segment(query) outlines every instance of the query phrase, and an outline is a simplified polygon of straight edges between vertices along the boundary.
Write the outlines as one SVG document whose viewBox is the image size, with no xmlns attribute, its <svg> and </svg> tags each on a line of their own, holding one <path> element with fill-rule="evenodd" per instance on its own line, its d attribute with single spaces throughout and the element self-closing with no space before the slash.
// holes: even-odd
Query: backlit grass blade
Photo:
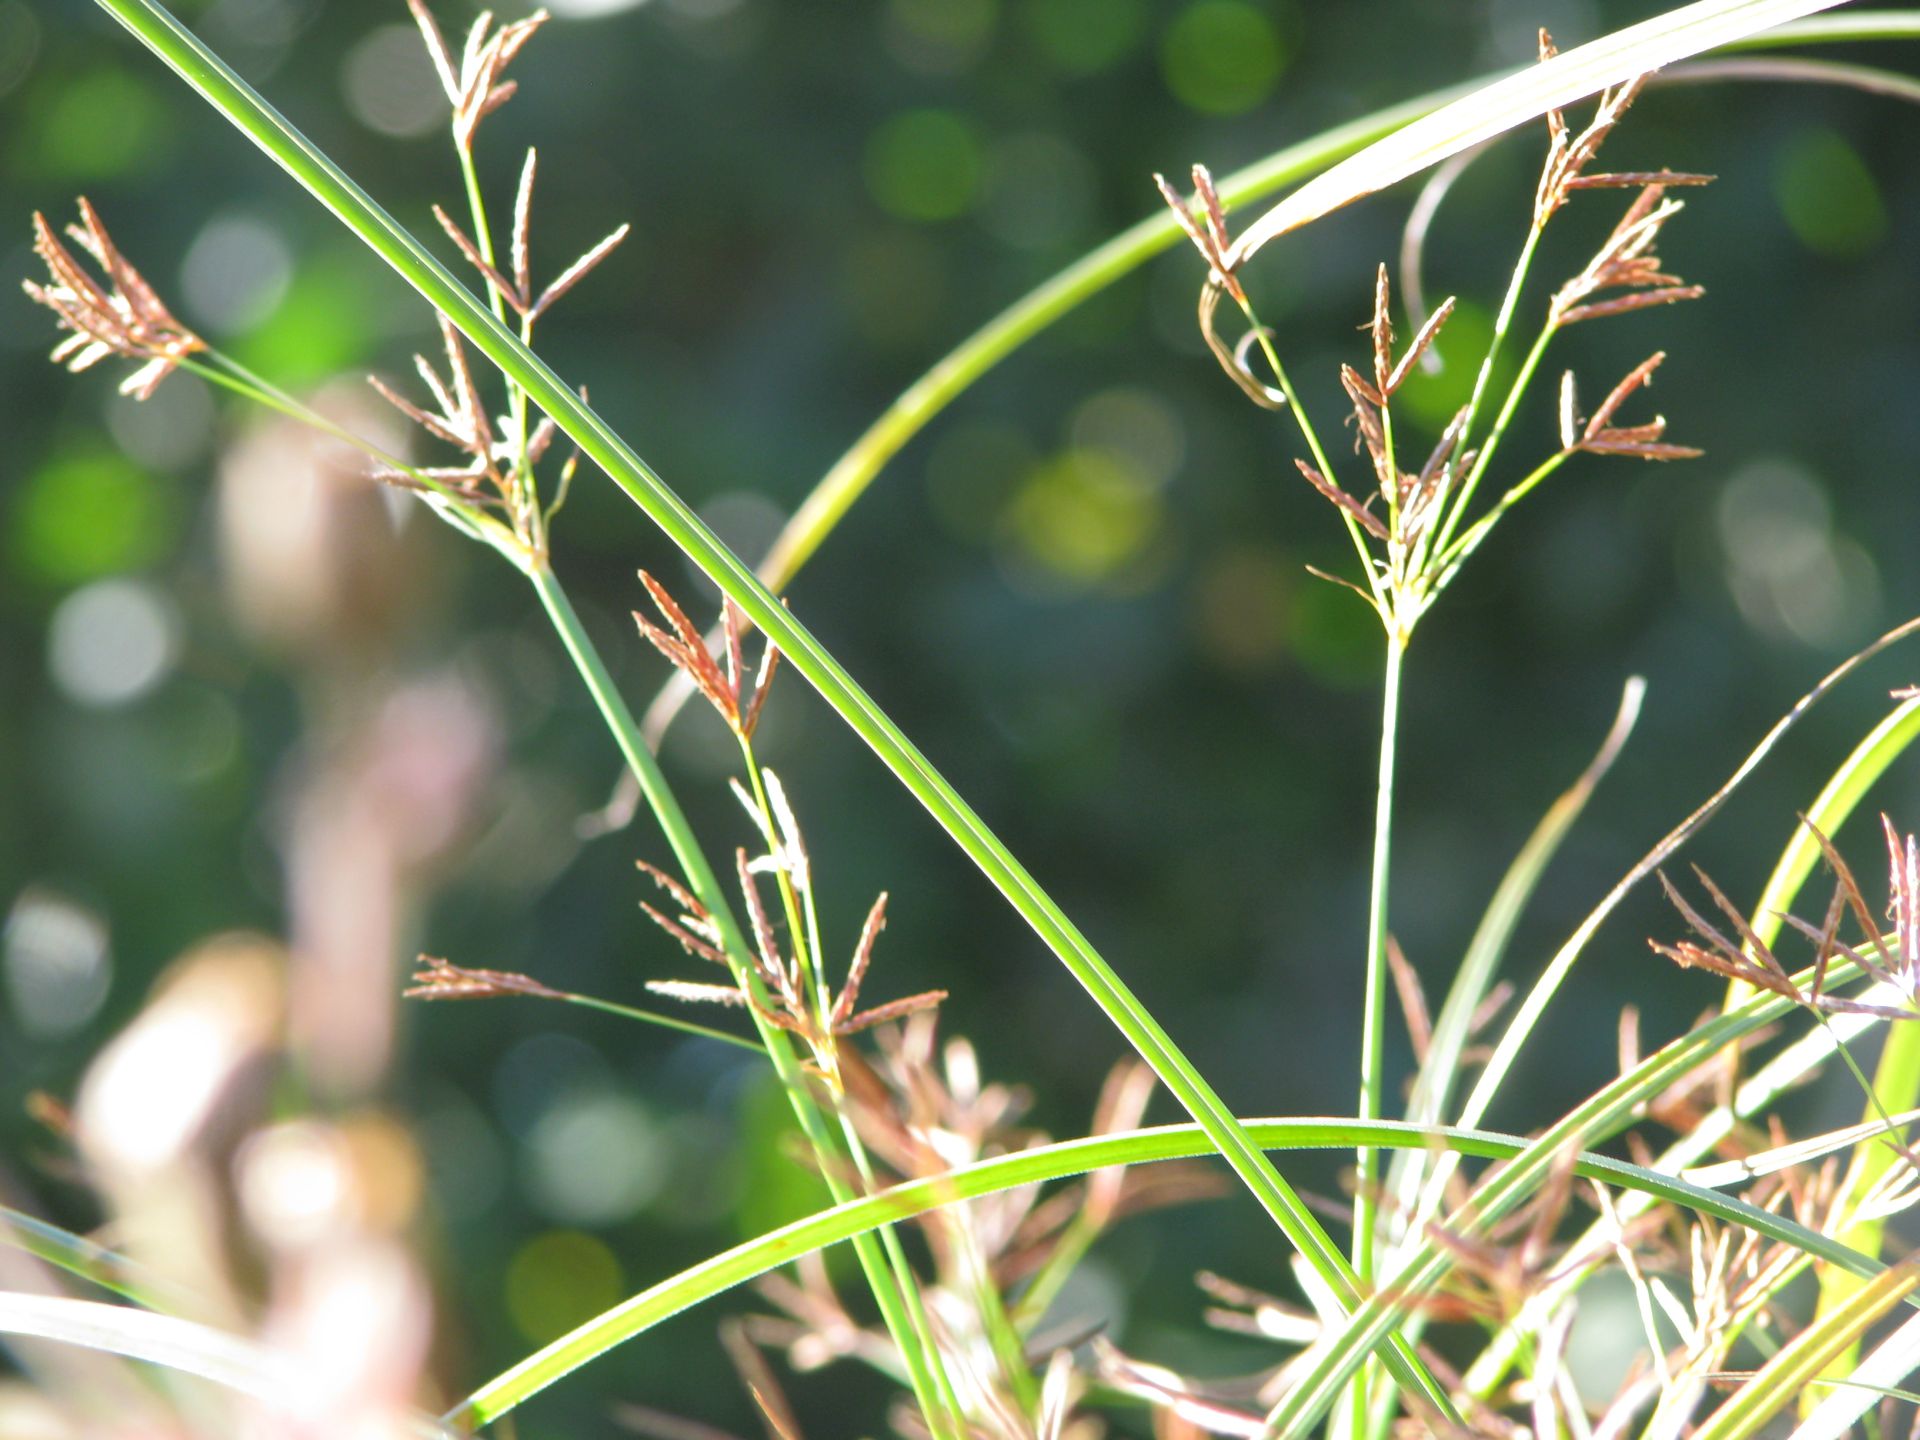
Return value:
<svg viewBox="0 0 1920 1440">
<path fill-rule="evenodd" d="M 133 1307 L 63 1297 L 0 1291 L 0 1334 L 56 1341 L 162 1366 L 268 1402 L 287 1404 L 300 1393 L 298 1371 L 287 1361 L 244 1338 L 202 1324 Z"/>
<path fill-rule="evenodd" d="M 150 1309 L 167 1309 L 135 1262 L 87 1238 L 8 1207 L 0 1206 L 0 1244 L 10 1245 L 55 1268 Z"/>
<path fill-rule="evenodd" d="M 145 1363 L 198 1378 L 261 1402 L 270 1416 L 308 1427 L 338 1398 L 291 1359 L 245 1338 L 204 1324 L 128 1306 L 0 1290 L 0 1334 L 68 1344 Z M 406 1431 L 422 1440 L 455 1440 L 443 1423 L 418 1413 L 406 1417 Z"/>
<path fill-rule="evenodd" d="M 1268 1214 L 1335 1294 L 1352 1305 L 1360 1293 L 1350 1266 L 1305 1204 L 1241 1130 L 1229 1109 L 1137 998 L 1020 863 L 832 656 L 610 426 L 357 185 L 155 0 L 99 0 L 100 4 L 311 193 L 484 353 L 732 599 L 924 806 L 1040 936 L 1208 1135 Z M 1395 1380 L 1449 1415 L 1446 1393 L 1407 1348 L 1395 1340 L 1383 1358 Z"/>
<path fill-rule="evenodd" d="M 1325 171 L 1265 213 L 1242 233 L 1226 254 L 1229 265 L 1241 264 L 1272 240 L 1532 120 L 1642 74 L 1836 6 L 1842 0 L 1702 0 L 1563 52 L 1540 64 L 1474 90 Z"/>
<path fill-rule="evenodd" d="M 1920 1367 L 1920 1314 L 1907 1319 L 1875 1347 L 1862 1363 L 1849 1368 L 1844 1377 L 1823 1377 L 1810 1382 L 1804 1396 L 1819 1401 L 1788 1440 L 1843 1440 L 1857 1433 L 1855 1424 L 1883 1398 L 1894 1398 L 1909 1404 L 1920 1404 L 1920 1395 L 1895 1388 Z"/>
<path fill-rule="evenodd" d="M 496 1419 L 564 1375 L 676 1314 L 787 1262 L 882 1224 L 991 1193 L 1119 1165 L 1134 1165 L 1217 1153 L 1199 1127 L 1187 1123 L 1045 1145 L 969 1165 L 935 1178 L 912 1182 L 796 1221 L 682 1272 L 588 1322 L 480 1388 L 444 1418 L 452 1425 L 480 1425 Z M 1776 1239 L 1870 1279 L 1885 1269 L 1808 1228 L 1730 1196 L 1603 1156 L 1581 1155 L 1577 1173 L 1608 1185 L 1652 1196 Z M 1522 1154 L 1526 1140 L 1490 1132 L 1341 1119 L 1292 1118 L 1243 1121 L 1247 1133 L 1265 1149 L 1340 1150 L 1363 1145 L 1385 1149 L 1443 1148 L 1462 1155 L 1499 1160 Z"/>
<path fill-rule="evenodd" d="M 1868 1329 L 1920 1286 L 1920 1266 L 1905 1265 L 1884 1272 L 1861 1288 L 1848 1302 L 1795 1336 L 1760 1370 L 1693 1432 L 1693 1440 L 1749 1440 L 1795 1400 L 1833 1358 L 1858 1342 Z"/>
</svg>

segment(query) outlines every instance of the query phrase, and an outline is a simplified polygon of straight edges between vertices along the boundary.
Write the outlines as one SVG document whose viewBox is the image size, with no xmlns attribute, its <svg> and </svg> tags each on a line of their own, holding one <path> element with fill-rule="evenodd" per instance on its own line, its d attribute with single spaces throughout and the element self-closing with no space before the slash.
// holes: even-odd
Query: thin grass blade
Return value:
<svg viewBox="0 0 1920 1440">
<path fill-rule="evenodd" d="M 456 1427 L 486 1425 L 566 1374 L 676 1314 L 787 1262 L 875 1227 L 983 1195 L 1111 1167 L 1217 1154 L 1198 1125 L 1182 1124 L 1092 1137 L 1031 1148 L 906 1184 L 806 1217 L 683 1271 L 579 1327 L 478 1389 L 443 1419 Z M 1439 1147 L 1479 1158 L 1510 1159 L 1525 1152 L 1527 1141 L 1498 1133 L 1380 1121 L 1283 1117 L 1242 1122 L 1256 1143 L 1270 1150 Z M 1885 1269 L 1806 1227 L 1727 1195 L 1606 1157 L 1582 1154 L 1576 1162 L 1576 1173 L 1625 1190 L 1641 1192 L 1759 1233 L 1871 1278 Z"/>
<path fill-rule="evenodd" d="M 286 1403 L 300 1394 L 300 1377 L 292 1365 L 247 1339 L 199 1323 L 126 1306 L 70 1298 L 0 1291 L 0 1333 L 61 1342 L 162 1366 L 271 1403 Z"/>
<path fill-rule="evenodd" d="M 1272 240 L 1545 114 L 1664 66 L 1834 7 L 1841 0 L 1701 0 L 1567 51 L 1444 106 L 1322 173 L 1261 216 L 1235 242 L 1226 256 L 1231 265 L 1242 264 Z"/>
<path fill-rule="evenodd" d="M 1920 1286 L 1920 1266 L 1904 1265 L 1886 1271 L 1862 1287 L 1847 1304 L 1795 1336 L 1772 1360 L 1693 1432 L 1693 1440 L 1749 1440 L 1792 1403 L 1834 1357 L 1859 1342 L 1865 1332 Z"/>
<path fill-rule="evenodd" d="M 148 1278 L 132 1260 L 87 1238 L 11 1208 L 0 1206 L 0 1244 L 8 1244 L 63 1272 L 90 1283 L 150 1310 L 164 1310 L 172 1308 L 162 1302 Z"/>
<path fill-rule="evenodd" d="M 1843 1380 L 1816 1380 L 1810 1383 L 1808 1393 L 1824 1387 L 1834 1391 L 1818 1403 L 1788 1440 L 1843 1440 L 1859 1432 L 1854 1427 L 1882 1398 L 1894 1398 L 1910 1404 L 1920 1404 L 1920 1396 L 1895 1388 L 1920 1366 L 1920 1314 L 1909 1318 L 1878 1344 L 1865 1360 L 1851 1369 Z"/>
</svg>

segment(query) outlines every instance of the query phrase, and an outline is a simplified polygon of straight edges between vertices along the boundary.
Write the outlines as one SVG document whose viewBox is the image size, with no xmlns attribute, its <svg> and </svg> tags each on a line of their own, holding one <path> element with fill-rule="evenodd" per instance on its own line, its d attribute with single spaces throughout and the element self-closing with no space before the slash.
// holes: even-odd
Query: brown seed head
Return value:
<svg viewBox="0 0 1920 1440">
<path fill-rule="evenodd" d="M 67 234 L 101 267 L 107 283 L 103 286 L 64 246 L 42 212 L 34 213 L 35 249 L 49 269 L 49 284 L 22 281 L 26 294 L 55 313 L 62 328 L 72 332 L 55 347 L 50 358 L 77 373 L 112 354 L 147 361 L 121 382 L 120 391 L 143 401 L 185 357 L 207 348 L 205 343 L 173 317 L 151 287 L 115 248 L 97 212 L 84 196 L 77 201 L 83 224 L 68 227 Z"/>
</svg>

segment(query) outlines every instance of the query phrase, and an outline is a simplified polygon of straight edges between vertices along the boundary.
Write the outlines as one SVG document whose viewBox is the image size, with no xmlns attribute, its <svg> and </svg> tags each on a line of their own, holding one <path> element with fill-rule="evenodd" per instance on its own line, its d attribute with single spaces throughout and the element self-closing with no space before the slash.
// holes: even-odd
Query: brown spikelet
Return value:
<svg viewBox="0 0 1920 1440">
<path fill-rule="evenodd" d="M 1390 372 L 1381 392 L 1390 399 L 1426 353 L 1442 328 L 1451 317 L 1456 306 L 1457 297 L 1448 296 L 1420 328 L 1410 346 Z"/>
<path fill-rule="evenodd" d="M 643 569 L 640 576 L 668 628 L 661 628 L 636 611 L 633 616 L 643 635 L 703 693 L 735 734 L 750 741 L 756 728 L 778 663 L 778 650 L 769 642 L 751 686 L 746 686 L 741 652 L 746 619 L 729 601 L 723 611 L 721 644 L 727 661 L 724 671 L 702 636 L 662 584 Z"/>
<path fill-rule="evenodd" d="M 439 205 L 435 204 L 431 209 L 439 224 L 471 266 L 479 272 L 490 288 L 498 293 L 524 319 L 528 313 L 528 305 L 524 295 L 516 284 L 504 277 L 483 255 L 479 248 L 466 234 L 463 228 Z"/>
<path fill-rule="evenodd" d="M 456 1000 L 500 997 L 516 995 L 565 1000 L 566 995 L 524 974 L 458 966 L 442 958 L 421 955 L 416 963 L 421 967 L 412 974 L 412 984 L 402 992 L 404 997 L 428 1000 Z"/>
<path fill-rule="evenodd" d="M 146 361 L 120 384 L 120 392 L 144 401 L 184 358 L 206 348 L 205 342 L 174 318 L 151 287 L 115 247 L 97 211 L 84 196 L 77 201 L 83 224 L 68 227 L 68 235 L 97 262 L 108 281 L 103 287 L 60 241 L 43 213 L 34 212 L 35 250 L 48 268 L 49 283 L 22 281 L 23 289 L 31 298 L 54 312 L 62 328 L 72 332 L 53 349 L 51 359 L 78 373 L 111 355 Z"/>
<path fill-rule="evenodd" d="M 1390 316 L 1390 285 L 1387 265 L 1381 263 L 1377 266 L 1373 315 L 1367 328 L 1371 334 L 1375 403 L 1383 405 L 1391 389 L 1389 381 L 1394 369 L 1392 354 L 1392 328 Z"/>
<path fill-rule="evenodd" d="M 1616 427 L 1610 423 L 1627 398 L 1650 384 L 1654 371 L 1666 360 L 1665 352 L 1656 352 L 1624 376 L 1581 429 L 1576 443 L 1566 448 L 1594 453 L 1623 455 L 1650 460 L 1672 460 L 1697 457 L 1704 453 L 1696 448 L 1663 442 L 1666 421 L 1663 416 L 1641 425 Z M 1573 424 L 1571 375 L 1563 382 L 1561 419 L 1563 444 Z"/>
<path fill-rule="evenodd" d="M 882 892 L 871 907 L 863 925 L 846 981 L 829 1017 L 829 1027 L 836 1030 L 853 1015 L 861 984 L 869 967 L 875 942 L 886 921 L 887 894 Z"/>
<path fill-rule="evenodd" d="M 1665 271 L 1654 248 L 1663 227 L 1683 208 L 1680 201 L 1665 199 L 1666 184 L 1705 184 L 1713 177 L 1680 174 L 1665 180 L 1666 171 L 1647 177 L 1643 188 L 1586 266 L 1555 293 L 1549 305 L 1550 324 L 1561 326 L 1699 298 L 1705 290 Z M 1629 184 L 1641 177 L 1623 175 L 1592 178 Z M 1592 298 L 1606 291 L 1626 292 L 1599 299 Z"/>
<path fill-rule="evenodd" d="M 1231 244 L 1225 225 L 1225 211 L 1207 169 L 1196 163 L 1191 172 L 1203 218 L 1197 220 L 1191 207 L 1158 172 L 1153 177 L 1156 186 L 1181 228 L 1208 262 L 1211 285 L 1227 292 L 1239 303 L 1245 303 L 1246 295 L 1234 273 L 1234 266 L 1227 257 Z"/>
<path fill-rule="evenodd" d="M 441 86 L 453 109 L 452 129 L 458 147 L 470 151 L 479 122 L 506 102 L 517 91 L 517 83 L 502 79 L 505 69 L 549 16 L 545 9 L 493 29 L 491 12 L 483 12 L 468 32 L 457 69 L 439 25 L 423 0 L 408 0 L 409 7 L 420 29 Z"/>
<path fill-rule="evenodd" d="M 1295 463 L 1300 472 L 1314 488 L 1352 517 L 1369 533 L 1382 540 L 1389 539 L 1387 526 L 1363 504 L 1324 476 L 1304 459 L 1296 459 Z"/>
<path fill-rule="evenodd" d="M 632 226 L 623 223 L 614 231 L 597 243 L 565 269 L 546 288 L 527 312 L 529 319 L 537 319 L 541 316 L 608 257 L 628 236 Z"/>
</svg>

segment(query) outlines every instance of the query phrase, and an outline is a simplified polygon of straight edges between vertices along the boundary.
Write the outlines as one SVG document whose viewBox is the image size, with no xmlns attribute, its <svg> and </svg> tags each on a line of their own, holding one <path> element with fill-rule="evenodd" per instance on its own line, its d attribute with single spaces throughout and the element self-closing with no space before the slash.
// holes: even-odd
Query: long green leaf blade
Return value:
<svg viewBox="0 0 1920 1440">
<path fill-rule="evenodd" d="M 478 1389 L 445 1418 L 451 1424 L 479 1426 L 504 1414 L 565 1374 L 687 1308 L 779 1266 L 876 1226 L 984 1195 L 1118 1165 L 1134 1165 L 1217 1153 L 1197 1125 L 1186 1124 L 1105 1135 L 1036 1147 L 913 1182 L 807 1217 L 729 1250 L 662 1282 L 587 1323 Z M 1575 1166 L 1581 1176 L 1671 1202 L 1782 1241 L 1868 1279 L 1883 1273 L 1884 1267 L 1807 1228 L 1731 1196 L 1610 1158 L 1583 1153 Z M 1471 1157 L 1505 1160 L 1524 1153 L 1526 1140 L 1493 1132 L 1342 1119 L 1292 1118 L 1244 1121 L 1248 1134 L 1265 1149 L 1440 1148 Z"/>
</svg>

